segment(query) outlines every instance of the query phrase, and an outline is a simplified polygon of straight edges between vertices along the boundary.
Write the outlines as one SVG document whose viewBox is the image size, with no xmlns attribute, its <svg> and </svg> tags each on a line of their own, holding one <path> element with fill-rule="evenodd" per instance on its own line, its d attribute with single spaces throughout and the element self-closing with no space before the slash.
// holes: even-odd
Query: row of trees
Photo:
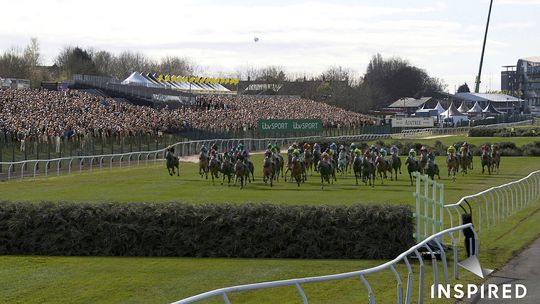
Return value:
<svg viewBox="0 0 540 304">
<path fill-rule="evenodd" d="M 39 44 L 36 38 L 32 38 L 28 46 L 23 49 L 12 48 L 4 52 L 0 57 L 0 77 L 25 78 L 31 80 L 35 87 L 43 80 L 60 80 L 71 79 L 74 74 L 82 74 L 106 76 L 123 79 L 133 71 L 153 71 L 165 74 L 177 75 L 204 74 L 203 69 L 187 58 L 169 56 L 155 60 L 141 53 L 126 51 L 116 55 L 108 51 L 69 46 L 64 48 L 54 60 L 54 65 L 50 67 L 43 67 Z M 376 54 L 371 59 L 364 74 L 360 76 L 356 75 L 352 69 L 344 67 L 330 67 L 319 75 L 309 78 L 320 81 L 320 85 L 310 92 L 306 92 L 306 97 L 323 99 L 337 106 L 360 112 L 365 112 L 371 109 L 384 107 L 402 97 L 413 97 L 428 96 L 445 89 L 445 84 L 439 79 L 430 77 L 426 71 L 399 57 L 383 58 L 380 54 Z M 234 72 L 235 76 L 243 80 L 253 80 L 277 84 L 289 81 L 306 80 L 306 77 L 289 73 L 281 66 L 269 66 L 261 68 L 248 67 Z"/>
</svg>

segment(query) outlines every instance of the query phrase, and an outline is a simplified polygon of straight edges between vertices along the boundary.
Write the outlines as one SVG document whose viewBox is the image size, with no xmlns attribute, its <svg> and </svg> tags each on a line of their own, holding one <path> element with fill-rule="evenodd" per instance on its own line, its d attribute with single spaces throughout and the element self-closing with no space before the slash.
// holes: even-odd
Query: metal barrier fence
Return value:
<svg viewBox="0 0 540 304">
<path fill-rule="evenodd" d="M 8 168 L 7 174 L 4 174 L 6 179 L 12 179 L 15 172 L 20 172 L 19 178 L 24 178 L 26 171 L 31 171 L 25 177 L 47 176 L 54 170 L 58 176 L 65 166 L 65 171 L 71 174 L 73 167 L 73 163 L 78 164 L 79 171 L 86 169 L 92 170 L 97 167 L 102 168 L 108 163 L 108 167 L 112 169 L 116 163 L 118 167 L 126 166 L 130 167 L 134 161 L 139 165 L 142 159 L 146 164 L 151 160 L 156 161 L 165 157 L 166 148 L 150 151 L 140 151 L 115 154 L 85 155 L 81 155 L 48 159 L 38 159 L 10 162 L 0 162 L 0 172 L 2 172 L 1 168 L 6 167 Z M 242 142 L 249 151 L 259 151 L 265 149 L 266 145 L 270 142 L 283 146 L 292 142 L 329 140 L 340 141 L 367 141 L 389 139 L 398 137 L 403 138 L 423 136 L 428 132 L 435 135 L 439 132 L 453 132 L 450 134 L 455 134 L 463 132 L 469 128 L 451 128 L 450 130 L 442 129 L 427 129 L 405 130 L 397 134 L 368 134 L 333 136 L 303 136 L 284 138 L 268 138 L 214 139 L 178 142 L 169 145 L 175 147 L 175 155 L 180 156 L 185 156 L 197 154 L 202 145 L 216 144 L 221 151 L 232 148 Z M 530 121 L 517 123 L 520 124 L 532 122 Z M 493 125 L 490 127 L 496 127 L 500 125 Z M 54 166 L 51 171 L 51 164 Z"/>
<path fill-rule="evenodd" d="M 157 161 L 165 158 L 167 148 L 163 148 L 151 151 L 140 151 L 116 154 L 88 155 L 55 158 L 51 159 L 38 159 L 13 162 L 0 162 L 0 166 L 7 167 L 6 179 L 31 177 L 43 176 L 47 177 L 54 171 L 58 176 L 63 171 L 71 174 L 74 168 L 81 172 L 84 169 L 92 170 L 97 168 L 130 167 L 134 164 L 139 164 L 142 162 L 146 164 L 151 161 Z M 204 145 L 208 147 L 213 144 L 217 145 L 220 151 L 229 150 L 241 143 L 250 151 L 257 151 L 264 150 L 269 142 L 274 143 L 282 147 L 291 142 L 298 142 L 307 140 L 312 141 L 319 141 L 323 139 L 332 140 L 336 140 L 367 141 L 391 138 L 389 134 L 368 134 L 366 135 L 328 137 L 314 136 L 310 137 L 276 138 L 255 139 L 251 138 L 237 139 L 218 139 L 178 142 L 169 146 L 175 149 L 175 155 L 180 156 L 187 156 L 199 153 L 201 147 Z"/>
<path fill-rule="evenodd" d="M 501 185 L 493 187 L 472 195 L 465 196 L 456 203 L 452 204 L 444 204 L 444 185 L 438 183 L 429 179 L 427 175 L 415 174 L 416 180 L 416 192 L 413 194 L 416 200 L 416 209 L 415 216 L 417 228 L 415 238 L 419 241 L 430 233 L 435 233 L 444 229 L 444 214 L 448 215 L 450 227 L 463 224 L 462 215 L 466 213 L 472 216 L 479 233 L 484 229 L 488 230 L 500 223 L 513 213 L 526 207 L 540 197 L 540 169 L 529 174 L 524 178 Z M 421 187 L 422 182 L 425 186 L 422 194 Z"/>
<path fill-rule="evenodd" d="M 266 282 L 228 287 L 210 291 L 175 302 L 173 304 L 186 304 L 196 302 L 213 297 L 221 297 L 226 304 L 231 304 L 229 297 L 230 293 L 249 291 L 279 287 L 290 286 L 295 288 L 304 304 L 308 304 L 308 298 L 301 286 L 302 284 L 340 280 L 351 278 L 358 278 L 367 290 L 369 302 L 371 304 L 375 304 L 376 298 L 366 276 L 372 274 L 381 272 L 387 270 L 391 271 L 395 279 L 397 286 L 397 293 L 396 295 L 397 303 L 403 303 L 410 304 L 412 300 L 413 276 L 413 268 L 408 256 L 413 255 L 419 260 L 418 273 L 419 278 L 418 293 L 418 303 L 423 303 L 424 299 L 424 284 L 425 270 L 426 266 L 419 250 L 424 247 L 431 256 L 432 263 L 433 279 L 433 285 L 438 286 L 439 282 L 439 273 L 436 252 L 440 254 L 444 284 L 449 284 L 449 274 L 447 257 L 442 243 L 444 237 L 449 237 L 452 249 L 453 277 L 456 281 L 459 277 L 458 268 L 458 246 L 454 237 L 454 232 L 469 228 L 473 231 L 475 248 L 474 252 L 478 255 L 479 243 L 472 224 L 467 224 L 447 229 L 430 236 L 401 254 L 393 260 L 373 268 L 351 272 L 322 276 Z M 396 268 L 397 265 L 403 262 L 407 269 L 407 276 L 404 284 Z M 434 242 L 438 248 L 431 248 L 430 243 Z"/>
</svg>

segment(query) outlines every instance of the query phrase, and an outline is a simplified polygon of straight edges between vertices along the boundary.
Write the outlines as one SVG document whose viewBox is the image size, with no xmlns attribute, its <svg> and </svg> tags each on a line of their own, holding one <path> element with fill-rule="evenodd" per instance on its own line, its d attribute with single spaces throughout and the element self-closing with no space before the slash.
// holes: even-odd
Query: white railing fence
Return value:
<svg viewBox="0 0 540 304">
<path fill-rule="evenodd" d="M 90 170 L 107 168 L 111 169 L 115 167 L 131 167 L 132 165 L 147 164 L 165 159 L 167 148 L 158 149 L 160 150 L 98 155 L 65 157 L 52 159 L 39 159 L 14 162 L 0 162 L 0 165 L 7 168 L 6 179 L 22 178 L 42 176 L 59 175 L 62 171 L 69 174 L 75 171 Z M 389 134 L 364 134 L 362 135 L 350 135 L 334 137 L 323 137 L 319 136 L 284 138 L 274 138 L 256 139 L 252 138 L 234 139 L 222 139 L 202 140 L 179 142 L 175 144 L 171 145 L 175 150 L 175 155 L 180 156 L 187 156 L 197 154 L 203 145 L 208 146 L 216 144 L 221 151 L 232 149 L 233 147 L 243 143 L 248 150 L 253 151 L 265 150 L 268 143 L 274 143 L 282 147 L 292 142 L 329 140 L 342 141 L 367 141 L 391 138 Z"/>
<path fill-rule="evenodd" d="M 425 175 L 415 174 L 416 180 L 416 190 L 413 194 L 416 200 L 416 210 L 415 214 L 416 224 L 416 236 L 417 242 L 430 233 L 434 233 L 444 229 L 444 214 L 448 215 L 449 221 L 448 226 L 462 225 L 462 215 L 466 213 L 470 214 L 479 233 L 484 229 L 488 230 L 505 221 L 508 216 L 526 207 L 540 197 L 540 170 L 537 170 L 518 180 L 492 187 L 478 193 L 462 197 L 459 201 L 453 204 L 444 204 L 444 185 L 431 180 Z M 420 190 L 424 184 L 424 191 Z"/>
<path fill-rule="evenodd" d="M 410 304 L 412 301 L 412 290 L 414 282 L 413 266 L 409 260 L 412 254 L 418 261 L 418 303 L 423 303 L 424 299 L 424 282 L 426 266 L 423 258 L 419 250 L 425 248 L 431 257 L 433 276 L 433 285 L 438 286 L 440 277 L 436 255 L 440 255 L 442 267 L 442 276 L 445 284 L 449 284 L 450 279 L 448 265 L 448 260 L 442 243 L 443 238 L 447 237 L 450 241 L 452 249 L 453 277 L 455 281 L 459 278 L 458 267 L 458 248 L 460 248 L 454 237 L 454 233 L 470 227 L 474 234 L 475 253 L 478 254 L 479 243 L 471 223 L 464 225 L 447 229 L 428 237 L 390 261 L 376 267 L 358 271 L 322 276 L 283 280 L 235 286 L 217 289 L 203 293 L 174 302 L 174 304 L 185 304 L 197 302 L 206 299 L 214 297 L 221 297 L 226 304 L 230 304 L 229 295 L 232 293 L 250 291 L 287 286 L 294 287 L 298 294 L 304 304 L 309 304 L 308 297 L 302 288 L 302 284 L 358 278 L 362 283 L 366 289 L 368 296 L 369 304 L 376 304 L 376 297 L 366 276 L 371 274 L 389 271 L 393 274 L 397 288 L 396 291 L 396 297 L 397 303 L 403 303 Z M 407 274 L 405 280 L 403 281 L 396 267 L 401 263 L 405 263 Z M 431 248 L 432 244 L 436 244 L 437 248 Z"/>
<path fill-rule="evenodd" d="M 73 156 L 51 159 L 38 159 L 13 162 L 0 162 L 0 166 L 8 168 L 7 172 L 3 178 L 9 180 L 15 178 L 19 178 L 43 176 L 47 177 L 52 173 L 59 176 L 61 172 L 71 173 L 85 169 L 92 170 L 98 168 L 130 167 L 134 164 L 138 165 L 142 163 L 147 164 L 151 161 L 156 161 L 164 159 L 166 152 L 166 147 L 158 150 L 134 152 L 115 154 Z M 269 142 L 275 143 L 282 147 L 293 142 L 329 140 L 340 141 L 368 141 L 398 138 L 409 138 L 429 135 L 452 134 L 459 134 L 469 131 L 468 126 L 463 128 L 421 129 L 404 130 L 400 133 L 394 134 L 365 134 L 328 137 L 319 136 L 257 139 L 253 138 L 200 140 L 180 142 L 172 145 L 175 149 L 175 156 L 185 156 L 197 154 L 202 145 L 216 144 L 221 151 L 230 149 L 242 142 L 250 151 L 257 151 L 264 150 Z M 478 126 L 478 128 L 507 126 L 525 124 L 530 124 L 530 121 L 483 126 Z"/>
</svg>

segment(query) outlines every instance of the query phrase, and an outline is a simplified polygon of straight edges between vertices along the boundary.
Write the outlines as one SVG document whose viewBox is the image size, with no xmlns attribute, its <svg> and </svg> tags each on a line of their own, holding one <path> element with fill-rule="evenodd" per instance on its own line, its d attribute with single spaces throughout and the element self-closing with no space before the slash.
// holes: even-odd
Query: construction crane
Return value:
<svg viewBox="0 0 540 304">
<path fill-rule="evenodd" d="M 481 80 L 481 76 L 483 61 L 488 31 L 490 19 L 491 12 L 492 8 L 493 0 L 491 0 L 490 3 L 488 15 L 485 32 L 480 62 L 478 74 L 476 78 L 475 85 L 475 93 L 479 93 L 479 91 Z"/>
</svg>

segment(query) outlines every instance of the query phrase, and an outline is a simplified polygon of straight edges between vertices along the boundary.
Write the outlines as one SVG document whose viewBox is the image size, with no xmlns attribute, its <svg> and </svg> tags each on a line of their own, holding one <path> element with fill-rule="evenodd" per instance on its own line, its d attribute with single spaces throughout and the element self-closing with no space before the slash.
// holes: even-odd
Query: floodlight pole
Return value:
<svg viewBox="0 0 540 304">
<path fill-rule="evenodd" d="M 492 8 L 493 0 L 491 0 L 490 3 L 488 15 L 485 32 L 481 56 L 480 64 L 478 74 L 476 78 L 475 85 L 475 93 L 479 93 L 481 74 L 485 49 L 490 19 L 491 12 Z"/>
</svg>

